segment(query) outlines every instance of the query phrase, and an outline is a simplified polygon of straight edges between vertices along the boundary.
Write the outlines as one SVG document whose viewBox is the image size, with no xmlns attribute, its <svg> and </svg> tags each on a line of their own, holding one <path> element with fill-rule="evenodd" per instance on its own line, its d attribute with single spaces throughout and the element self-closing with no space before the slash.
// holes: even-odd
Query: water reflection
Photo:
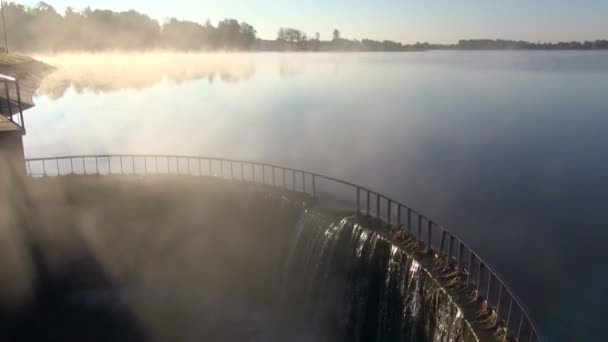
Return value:
<svg viewBox="0 0 608 342">
<path fill-rule="evenodd" d="M 64 96 L 67 90 L 72 87 L 79 94 L 83 92 L 90 92 L 98 94 L 130 89 L 140 90 L 151 87 L 163 81 L 176 85 L 193 80 L 207 79 L 211 84 L 216 80 L 233 83 L 251 78 L 255 72 L 255 68 L 250 56 L 245 54 L 184 54 L 170 53 L 148 54 L 69 54 L 38 56 L 36 57 L 58 69 L 44 80 L 38 94 L 54 99 L 58 99 Z"/>
</svg>

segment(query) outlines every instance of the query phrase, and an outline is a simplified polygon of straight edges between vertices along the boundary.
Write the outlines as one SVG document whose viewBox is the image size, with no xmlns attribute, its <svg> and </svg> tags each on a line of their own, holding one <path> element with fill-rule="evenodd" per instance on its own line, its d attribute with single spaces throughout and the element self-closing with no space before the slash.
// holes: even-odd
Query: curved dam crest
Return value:
<svg viewBox="0 0 608 342">
<path fill-rule="evenodd" d="M 58 339 L 90 337 L 94 340 L 120 339 L 161 341 L 224 340 L 244 339 L 255 341 L 455 341 L 495 340 L 492 329 L 483 330 L 466 322 L 467 311 L 461 310 L 433 276 L 406 250 L 390 242 L 386 234 L 376 233 L 373 220 L 358 220 L 356 216 L 346 217 L 318 206 L 307 196 L 256 185 L 226 180 L 186 177 L 65 176 L 53 178 L 28 179 L 2 200 L 13 205 L 12 215 L 3 217 L 3 241 L 13 240 L 18 247 L 4 252 L 18 257 L 3 258 L 0 266 L 3 276 L 10 274 L 22 284 L 19 289 L 7 289 L 7 284 L 0 286 L 0 314 L 4 331 L 16 340 L 41 338 L 41 330 Z M 27 329 L 33 326 L 49 328 L 45 330 Z M 30 261 L 16 263 L 19 257 Z M 9 304 L 8 298 L 21 298 Z"/>
<path fill-rule="evenodd" d="M 307 317 L 314 317 L 312 325 L 318 333 L 313 340 L 342 341 L 479 341 L 478 337 L 464 318 L 463 313 L 427 271 L 413 257 L 381 235 L 364 226 L 354 217 L 348 217 L 336 222 L 318 217 L 318 213 L 311 211 L 304 213 L 298 228 L 294 252 L 287 261 L 285 289 L 294 289 L 293 283 L 307 284 L 303 290 L 306 295 L 296 294 L 292 298 L 306 299 L 308 303 L 303 303 Z M 337 308 L 329 312 L 320 308 L 329 306 Z M 320 316 L 314 312 L 326 313 L 327 317 Z M 304 268 L 308 272 L 297 272 Z M 331 336 L 325 336 L 329 331 Z"/>
</svg>

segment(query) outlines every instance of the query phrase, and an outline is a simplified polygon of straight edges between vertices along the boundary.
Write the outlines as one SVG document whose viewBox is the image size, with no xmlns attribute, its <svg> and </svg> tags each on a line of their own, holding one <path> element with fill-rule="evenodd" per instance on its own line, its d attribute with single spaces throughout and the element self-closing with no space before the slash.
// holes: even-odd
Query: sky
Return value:
<svg viewBox="0 0 608 342">
<path fill-rule="evenodd" d="M 486 38 L 537 41 L 562 41 L 608 39 L 608 0 L 507 0 L 460 0 L 456 1 L 388 0 L 318 0 L 286 1 L 250 0 L 224 0 L 220 1 L 202 0 L 51 0 L 45 1 L 62 13 L 67 5 L 79 10 L 89 6 L 94 9 L 110 9 L 120 11 L 133 9 L 160 21 L 173 17 L 204 23 L 209 18 L 214 24 L 225 18 L 233 18 L 250 23 L 256 28 L 261 38 L 274 39 L 279 27 L 291 27 L 300 29 L 313 37 L 315 32 L 321 33 L 321 39 L 330 39 L 333 28 L 339 28 L 344 38 L 356 38 L 387 39 L 410 43 L 418 42 L 453 43 L 460 39 Z M 41 0 L 15 0 L 20 3 L 33 6 Z"/>
</svg>

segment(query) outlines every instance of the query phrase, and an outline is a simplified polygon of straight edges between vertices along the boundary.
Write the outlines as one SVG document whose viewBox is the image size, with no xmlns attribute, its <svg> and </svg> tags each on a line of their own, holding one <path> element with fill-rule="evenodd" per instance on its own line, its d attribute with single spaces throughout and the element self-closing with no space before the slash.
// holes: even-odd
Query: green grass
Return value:
<svg viewBox="0 0 608 342">
<path fill-rule="evenodd" d="M 30 57 L 12 53 L 0 53 L 0 65 L 16 65 L 28 62 L 32 60 Z"/>
</svg>

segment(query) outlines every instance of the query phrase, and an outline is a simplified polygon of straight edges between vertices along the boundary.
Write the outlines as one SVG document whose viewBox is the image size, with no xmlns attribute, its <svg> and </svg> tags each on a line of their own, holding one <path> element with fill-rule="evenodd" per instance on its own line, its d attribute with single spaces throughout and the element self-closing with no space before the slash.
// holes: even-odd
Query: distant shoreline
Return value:
<svg viewBox="0 0 608 342">
<path fill-rule="evenodd" d="M 54 51 L 19 52 L 21 54 L 26 54 L 34 59 L 38 56 L 61 55 L 75 55 L 79 54 L 96 55 L 110 55 L 114 54 L 119 55 L 172 54 L 180 55 L 211 54 L 263 54 L 267 53 L 284 54 L 370 54 L 385 53 L 396 54 L 401 53 L 405 54 L 410 53 L 441 52 L 540 52 L 553 52 L 557 53 L 561 52 L 576 51 L 603 52 L 608 51 L 608 49 L 448 49 L 436 48 L 438 49 L 418 50 L 388 51 L 379 50 L 375 51 L 355 50 L 338 50 L 318 51 L 296 50 L 177 50 L 155 49 L 129 50 L 114 49 L 100 50 L 76 50 Z"/>
<path fill-rule="evenodd" d="M 434 45 L 425 43 L 417 45 L 403 45 L 399 48 L 387 49 L 372 49 L 363 47 L 364 41 L 342 39 L 342 43 L 336 43 L 332 41 L 320 41 L 319 44 L 324 44 L 323 48 L 311 49 L 300 49 L 287 42 L 276 40 L 262 40 L 258 39 L 250 49 L 226 49 L 220 48 L 208 49 L 204 48 L 198 49 L 179 49 L 168 47 L 141 47 L 137 49 L 121 47 L 109 47 L 98 49 L 83 48 L 59 49 L 17 49 L 18 53 L 24 55 L 75 53 L 143 53 L 216 53 L 221 52 L 236 53 L 243 52 L 256 53 L 263 52 L 290 53 L 350 53 L 399 52 L 459 51 L 553 51 L 557 52 L 564 51 L 608 51 L 608 40 L 597 41 L 590 45 L 578 42 L 574 43 L 567 43 L 535 44 L 524 47 L 518 44 L 532 44 L 525 42 L 518 42 L 502 41 L 513 43 L 503 47 L 490 45 L 486 46 L 472 47 L 462 43 L 449 45 Z M 342 48 L 334 47 L 333 44 L 344 44 Z M 467 41 L 476 46 L 478 41 Z"/>
<path fill-rule="evenodd" d="M 162 23 L 134 10 L 120 12 L 87 8 L 81 12 L 69 7 L 63 14 L 59 13 L 50 5 L 42 2 L 32 7 L 9 2 L 5 6 L 5 10 L 12 19 L 6 22 L 5 32 L 10 32 L 7 46 L 0 46 L 5 51 L 20 51 L 28 54 L 39 53 L 81 51 L 87 52 L 168 50 L 185 52 L 220 51 L 308 52 L 401 52 L 443 50 L 466 51 L 511 50 L 540 50 L 544 51 L 581 50 L 608 50 L 608 38 L 591 41 L 547 42 L 533 42 L 497 39 L 463 39 L 454 44 L 436 44 L 425 42 L 410 44 L 389 40 L 357 39 L 346 39 L 341 31 L 336 28 L 329 35 L 327 40 L 322 40 L 319 32 L 310 35 L 296 28 L 284 27 L 278 29 L 276 39 L 261 39 L 253 26 L 243 21 L 228 18 L 213 24 L 209 21 L 203 24 L 191 21 L 169 18 Z"/>
</svg>

